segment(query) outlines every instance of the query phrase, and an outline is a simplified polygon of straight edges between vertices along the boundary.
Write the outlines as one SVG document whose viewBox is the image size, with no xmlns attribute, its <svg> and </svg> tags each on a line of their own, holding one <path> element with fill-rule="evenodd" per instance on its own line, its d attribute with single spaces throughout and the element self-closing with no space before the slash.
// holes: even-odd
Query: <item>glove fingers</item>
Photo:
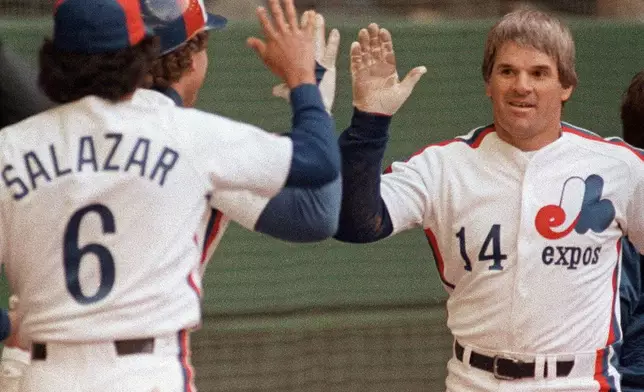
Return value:
<svg viewBox="0 0 644 392">
<path fill-rule="evenodd" d="M 309 16 L 307 15 L 311 12 L 315 12 L 311 10 L 306 10 L 308 11 L 303 12 L 300 19 L 300 25 L 301 29 L 305 29 L 308 24 Z"/>
<path fill-rule="evenodd" d="M 380 27 L 375 23 L 370 23 L 367 29 L 369 36 L 369 49 L 373 58 L 374 62 L 379 62 L 382 57 L 381 43 L 380 36 Z"/>
<path fill-rule="evenodd" d="M 396 66 L 396 61 L 391 34 L 386 28 L 381 28 L 379 34 L 381 45 L 382 57 L 386 63 Z"/>
<path fill-rule="evenodd" d="M 362 59 L 363 61 L 362 54 L 362 49 L 360 43 L 355 41 L 351 44 L 350 53 L 350 70 L 352 75 L 355 75 L 363 66 Z"/>
<path fill-rule="evenodd" d="M 290 101 L 290 90 L 286 84 L 282 83 L 273 87 L 272 94 L 273 96 L 285 99 L 285 100 Z"/>
<path fill-rule="evenodd" d="M 335 68 L 339 48 L 340 38 L 340 34 L 337 29 L 333 29 L 330 33 L 324 55 L 322 59 L 321 64 L 327 68 Z"/>
<path fill-rule="evenodd" d="M 408 73 L 400 84 L 401 89 L 407 93 L 407 96 L 409 96 L 420 79 L 427 71 L 426 67 L 420 66 L 413 69 Z"/>
<path fill-rule="evenodd" d="M 314 33 L 315 55 L 317 60 L 320 61 L 323 57 L 326 44 L 325 39 L 325 22 L 324 18 L 321 14 L 317 13 L 315 16 L 314 27 Z"/>
<path fill-rule="evenodd" d="M 370 42 L 370 38 L 367 29 L 360 29 L 358 36 L 358 41 L 360 45 L 361 54 L 362 58 L 362 62 L 367 66 L 371 65 L 373 61 L 371 54 Z"/>
</svg>

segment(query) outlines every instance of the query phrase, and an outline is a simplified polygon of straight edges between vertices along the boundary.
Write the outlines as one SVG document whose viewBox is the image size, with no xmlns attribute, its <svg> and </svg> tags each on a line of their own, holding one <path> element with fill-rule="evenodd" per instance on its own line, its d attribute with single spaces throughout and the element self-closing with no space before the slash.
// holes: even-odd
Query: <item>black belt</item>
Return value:
<svg viewBox="0 0 644 392">
<path fill-rule="evenodd" d="M 129 355 L 146 353 L 151 354 L 154 350 L 154 338 L 145 338 L 143 339 L 121 340 L 114 341 L 115 348 L 118 356 L 122 356 Z M 47 346 L 43 343 L 33 343 L 32 345 L 31 356 L 32 360 L 46 360 L 47 356 Z"/>
<path fill-rule="evenodd" d="M 535 378 L 535 362 L 525 362 L 515 359 L 499 355 L 492 357 L 471 351 L 469 364 L 471 366 L 494 374 L 495 378 L 503 380 L 511 380 L 525 378 Z M 556 373 L 557 377 L 565 377 L 569 375 L 574 365 L 574 360 L 568 361 L 557 361 L 556 366 Z M 456 358 L 463 362 L 464 347 L 456 340 L 454 349 Z M 544 379 L 548 374 L 547 361 L 544 365 Z"/>
</svg>

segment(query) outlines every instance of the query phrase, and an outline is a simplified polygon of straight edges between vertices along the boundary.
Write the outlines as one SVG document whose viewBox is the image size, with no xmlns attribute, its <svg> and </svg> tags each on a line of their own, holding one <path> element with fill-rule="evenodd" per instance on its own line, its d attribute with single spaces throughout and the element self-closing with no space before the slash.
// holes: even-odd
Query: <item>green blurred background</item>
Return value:
<svg viewBox="0 0 644 392">
<path fill-rule="evenodd" d="M 371 245 L 349 245 L 330 240 L 316 244 L 290 244 L 246 231 L 232 224 L 209 266 L 204 283 L 204 320 L 202 329 L 193 335 L 193 362 L 197 370 L 197 386 L 203 391 L 444 391 L 445 363 L 451 352 L 452 339 L 445 327 L 444 294 L 424 233 L 418 229 Z M 391 138 L 384 164 L 406 157 L 427 144 L 455 136 L 491 122 L 490 106 L 484 94 L 480 68 L 484 38 L 493 20 L 438 20 L 418 22 L 389 17 L 350 20 L 339 15 L 326 21 L 329 26 L 341 28 L 342 41 L 338 63 L 338 92 L 334 111 L 338 134 L 349 122 L 351 111 L 350 79 L 348 73 L 348 48 L 361 26 L 376 20 L 392 32 L 401 77 L 417 65 L 426 65 L 429 71 L 421 80 L 413 94 L 391 124 Z M 633 75 L 644 67 L 644 30 L 639 22 L 568 18 L 577 42 L 577 67 L 580 83 L 564 113 L 565 120 L 603 135 L 620 135 L 619 108 L 621 95 Z M 276 132 L 289 130 L 291 109 L 285 102 L 271 96 L 271 87 L 278 82 L 244 44 L 246 37 L 260 33 L 255 23 L 232 20 L 228 29 L 210 35 L 210 75 L 200 96 L 199 107 Z M 6 44 L 35 62 L 39 45 L 52 27 L 47 19 L 4 18 L 0 20 L 0 33 Z M 2 303 L 6 303 L 7 287 L 1 285 Z"/>
</svg>

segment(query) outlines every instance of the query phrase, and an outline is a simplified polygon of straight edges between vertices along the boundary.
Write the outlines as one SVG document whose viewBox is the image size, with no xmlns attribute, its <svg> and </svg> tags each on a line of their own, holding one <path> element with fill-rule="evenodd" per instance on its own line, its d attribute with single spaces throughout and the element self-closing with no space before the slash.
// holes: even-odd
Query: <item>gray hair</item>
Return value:
<svg viewBox="0 0 644 392">
<path fill-rule="evenodd" d="M 537 10 L 521 9 L 507 14 L 492 27 L 488 34 L 485 46 L 482 67 L 482 72 L 485 82 L 489 81 L 498 51 L 505 42 L 512 41 L 521 46 L 532 47 L 548 55 L 557 63 L 560 84 L 565 88 L 577 86 L 577 75 L 575 69 L 575 49 L 573 37 L 568 27 L 558 19 L 546 13 Z"/>
</svg>

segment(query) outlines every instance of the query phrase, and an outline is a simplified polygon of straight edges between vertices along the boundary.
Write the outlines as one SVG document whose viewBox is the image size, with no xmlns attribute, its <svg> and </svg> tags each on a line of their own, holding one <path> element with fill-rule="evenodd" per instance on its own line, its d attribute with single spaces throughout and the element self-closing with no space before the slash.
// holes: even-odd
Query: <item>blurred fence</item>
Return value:
<svg viewBox="0 0 644 392">
<path fill-rule="evenodd" d="M 225 236 L 207 272 L 204 284 L 204 327 L 194 335 L 193 347 L 198 386 L 201 391 L 236 392 L 316 392 L 383 391 L 438 392 L 444 390 L 445 361 L 450 354 L 451 338 L 445 326 L 444 296 L 423 231 L 412 231 L 372 245 L 347 245 L 331 240 L 318 244 L 296 245 L 274 240 L 233 226 Z M 426 65 L 429 70 L 391 124 L 391 138 L 384 164 L 406 157 L 424 145 L 458 135 L 491 121 L 489 103 L 484 95 L 480 69 L 483 41 L 490 21 L 413 23 L 401 21 L 387 24 L 393 35 L 401 74 L 417 65 Z M 621 133 L 618 112 L 621 95 L 632 76 L 644 66 L 644 31 L 639 24 L 576 20 L 570 22 L 576 39 L 580 84 L 566 107 L 565 120 L 607 136 Z M 199 107 L 278 132 L 288 128 L 290 113 L 288 105 L 270 94 L 271 86 L 278 82 L 243 44 L 247 36 L 259 33 L 256 23 L 233 22 L 228 29 L 211 35 L 209 76 L 200 97 Z M 360 25 L 330 18 L 327 25 L 339 27 L 343 36 L 338 63 L 338 91 L 334 113 L 339 131 L 348 124 L 351 112 L 351 95 L 347 56 L 349 46 Z M 0 19 L 0 35 L 7 44 L 35 62 L 38 46 L 50 29 L 49 22 Z"/>
<path fill-rule="evenodd" d="M 644 2 L 640 0 L 533 0 L 529 1 L 511 0 L 295 0 L 300 9 L 312 7 L 321 11 L 348 16 L 353 15 L 374 15 L 386 13 L 411 17 L 428 19 L 445 17 L 454 18 L 485 18 L 499 16 L 518 6 L 529 5 L 554 12 L 585 17 L 605 17 L 644 18 Z M 52 8 L 53 0 L 0 0 L 0 13 L 4 15 L 48 15 Z M 264 4 L 265 0 L 206 0 L 208 7 L 235 19 L 254 18 L 253 8 L 260 4 Z"/>
</svg>

